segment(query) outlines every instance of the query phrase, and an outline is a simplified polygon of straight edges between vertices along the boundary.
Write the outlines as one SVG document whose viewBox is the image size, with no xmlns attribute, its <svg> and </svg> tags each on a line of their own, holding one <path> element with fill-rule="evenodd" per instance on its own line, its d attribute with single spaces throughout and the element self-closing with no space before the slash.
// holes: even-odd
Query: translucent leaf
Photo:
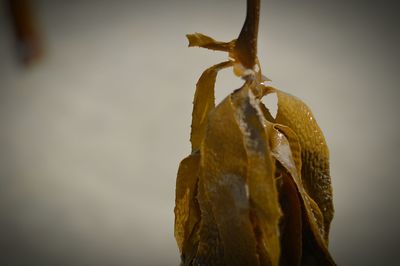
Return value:
<svg viewBox="0 0 400 266">
<path fill-rule="evenodd" d="M 187 242 L 192 233 L 195 226 L 199 223 L 200 217 L 200 212 L 196 197 L 197 193 L 199 163 L 200 157 L 199 153 L 195 153 L 185 158 L 180 164 L 177 177 L 176 186 L 175 215 L 175 236 L 180 250 L 182 254 L 186 254 L 185 247 L 191 246 Z"/>
<path fill-rule="evenodd" d="M 214 89 L 216 78 L 218 71 L 232 64 L 229 62 L 224 62 L 211 67 L 204 71 L 196 86 L 192 118 L 192 130 L 191 134 L 192 150 L 192 154 L 183 160 L 180 165 L 178 172 L 176 187 L 175 227 L 175 237 L 181 252 L 183 261 L 190 262 L 196 257 L 197 252 L 203 251 L 208 254 L 211 253 L 205 250 L 203 245 L 198 248 L 199 237 L 198 230 L 200 219 L 200 207 L 197 199 L 202 193 L 198 193 L 198 171 L 200 159 L 200 155 L 199 151 L 200 145 L 204 138 L 206 129 L 208 122 L 208 115 L 215 107 L 215 102 Z M 205 203 L 202 207 L 204 217 L 209 211 Z M 207 223 L 212 225 L 212 222 Z"/>
<path fill-rule="evenodd" d="M 187 34 L 186 36 L 189 42 L 189 47 L 193 47 L 195 46 L 208 49 L 229 52 L 233 49 L 236 40 L 233 40 L 229 42 L 223 42 L 217 41 L 210 37 L 200 33 L 196 33 L 194 34 Z"/>
<path fill-rule="evenodd" d="M 295 97 L 263 84 L 267 79 L 263 76 L 257 57 L 257 39 L 259 8 L 259 0 L 247 1 L 247 13 L 245 22 L 238 39 L 227 42 L 220 42 L 200 33 L 187 35 L 189 46 L 194 46 L 228 52 L 231 60 L 213 66 L 204 71 L 197 84 L 193 105 L 191 138 L 192 154 L 182 161 L 178 173 L 176 194 L 175 223 L 175 234 L 181 253 L 182 265 L 335 265 L 327 248 L 330 222 L 333 216 L 332 192 L 329 173 L 329 152 L 322 133 L 308 107 Z M 234 68 L 234 73 L 245 80 L 245 85 L 227 97 L 216 108 L 214 92 L 216 77 L 219 70 L 230 66 Z M 259 100 L 268 93 L 277 93 L 278 109 L 275 119 Z"/>
<path fill-rule="evenodd" d="M 211 235 L 216 235 L 215 239 L 205 239 L 204 235 L 210 236 L 209 227 L 211 226 L 202 218 L 202 222 L 200 228 L 200 241 L 212 247 L 223 249 L 223 261 L 225 265 L 259 265 L 256 247 L 256 242 L 253 230 L 253 226 L 250 220 L 250 207 L 248 197 L 246 190 L 247 158 L 245 148 L 243 145 L 243 136 L 235 118 L 231 97 L 227 97 L 222 103 L 218 105 L 210 115 L 208 128 L 206 136 L 201 146 L 200 183 L 201 189 L 204 189 L 204 198 L 199 199 L 200 207 L 204 201 L 208 202 L 211 207 L 211 212 L 205 215 L 212 215 L 218 231 Z M 211 260 L 212 262 L 219 260 L 216 258 Z M 214 245 L 219 243 L 219 247 Z"/>
<path fill-rule="evenodd" d="M 328 238 L 330 225 L 334 212 L 332 196 L 332 191 L 329 166 L 329 153 L 324 136 L 310 110 L 307 105 L 296 97 L 268 86 L 268 89 L 277 93 L 278 99 L 278 110 L 275 123 L 284 125 L 291 129 L 296 134 L 301 150 L 301 159 L 302 163 L 301 172 L 301 176 L 304 187 L 307 193 L 316 203 L 319 207 L 322 213 L 324 221 L 324 237 L 326 242 L 328 242 Z"/>
<path fill-rule="evenodd" d="M 275 125 L 270 138 L 273 156 L 278 160 L 283 169 L 282 173 L 283 179 L 283 187 L 294 184 L 291 189 L 295 188 L 295 192 L 300 200 L 301 204 L 303 219 L 303 223 L 306 228 L 302 230 L 304 234 L 303 241 L 309 242 L 313 243 L 313 250 L 312 254 L 308 254 L 308 257 L 313 257 L 319 264 L 328 265 L 335 265 L 331 257 L 327 248 L 327 243 L 324 238 L 325 234 L 324 227 L 324 219 L 319 207 L 308 194 L 303 185 L 303 182 L 301 176 L 301 165 L 299 161 L 299 142 L 297 137 L 293 131 L 285 126 Z M 290 142 L 285 134 L 275 128 L 280 128 L 289 136 Z M 298 208 L 295 206 L 291 206 L 291 208 Z M 303 231 L 307 229 L 307 234 Z M 286 199 L 290 199 L 287 195 Z M 292 199 L 293 203 L 296 199 Z M 284 234 L 288 232 L 283 231 Z"/>
<path fill-rule="evenodd" d="M 227 61 L 215 65 L 207 69 L 203 72 L 196 85 L 196 90 L 193 103 L 192 124 L 191 139 L 192 147 L 192 151 L 198 150 L 202 141 L 203 140 L 208 122 L 208 116 L 211 110 L 213 110 L 215 106 L 215 91 L 214 91 L 216 79 L 217 74 L 221 69 L 226 68 L 232 65 L 231 61 Z"/>
<path fill-rule="evenodd" d="M 232 95 L 236 116 L 244 141 L 247 157 L 247 183 L 249 191 L 249 198 L 253 215 L 253 224 L 256 230 L 257 246 L 262 265 L 278 265 L 280 254 L 279 223 L 281 212 L 279 205 L 278 193 L 275 180 L 275 162 L 271 156 L 267 132 L 264 128 L 266 122 L 260 109 L 258 101 L 250 88 L 255 84 L 249 83 Z"/>
</svg>

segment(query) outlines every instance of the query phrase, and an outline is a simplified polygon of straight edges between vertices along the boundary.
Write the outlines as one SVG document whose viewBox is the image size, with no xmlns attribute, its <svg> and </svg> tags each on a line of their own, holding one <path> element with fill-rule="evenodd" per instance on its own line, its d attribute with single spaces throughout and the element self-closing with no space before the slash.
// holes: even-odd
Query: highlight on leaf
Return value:
<svg viewBox="0 0 400 266">
<path fill-rule="evenodd" d="M 336 265 L 328 250 L 329 229 L 333 214 L 332 191 L 329 170 L 329 153 L 324 137 L 308 106 L 296 97 L 267 85 L 268 79 L 263 76 L 257 56 L 257 38 L 259 10 L 259 0 L 247 0 L 247 15 L 239 37 L 229 42 L 221 42 L 200 33 L 188 34 L 189 46 L 193 46 L 227 52 L 230 60 L 215 65 L 205 70 L 197 83 L 193 104 L 191 136 L 192 153 L 180 163 L 176 184 L 175 219 L 175 235 L 181 255 L 181 265 Z M 215 107 L 215 84 L 218 71 L 230 67 L 244 80 L 243 86 L 230 94 Z M 276 116 L 272 115 L 260 99 L 271 93 L 276 93 L 278 104 Z"/>
</svg>

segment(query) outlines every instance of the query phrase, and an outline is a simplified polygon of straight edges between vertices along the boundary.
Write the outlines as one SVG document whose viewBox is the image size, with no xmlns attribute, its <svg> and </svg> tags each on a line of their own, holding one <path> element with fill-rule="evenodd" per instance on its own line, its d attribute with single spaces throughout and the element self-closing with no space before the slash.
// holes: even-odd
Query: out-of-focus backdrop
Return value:
<svg viewBox="0 0 400 266">
<path fill-rule="evenodd" d="M 190 152 L 189 140 L 192 100 L 196 81 L 205 68 L 226 59 L 226 54 L 187 47 L 186 33 L 201 32 L 227 42 L 237 36 L 244 20 L 245 0 L 190 1 L 51 1 L 32 1 L 44 43 L 44 55 L 41 61 L 24 68 L 18 60 L 10 17 L 4 1 L 0 5 L 0 255 L 1 265 L 179 265 L 179 256 L 173 234 L 175 178 L 179 161 Z M 325 134 L 331 153 L 331 169 L 336 212 L 331 231 L 330 250 L 339 265 L 396 265 L 400 263 L 396 246 L 400 236 L 398 155 L 399 143 L 399 27 L 395 4 L 390 1 L 294 1 L 262 0 L 259 46 L 259 56 L 265 74 L 272 80 L 272 85 L 302 98 L 311 108 Z M 228 70 L 222 72 L 217 84 L 217 101 L 242 83 Z"/>
</svg>

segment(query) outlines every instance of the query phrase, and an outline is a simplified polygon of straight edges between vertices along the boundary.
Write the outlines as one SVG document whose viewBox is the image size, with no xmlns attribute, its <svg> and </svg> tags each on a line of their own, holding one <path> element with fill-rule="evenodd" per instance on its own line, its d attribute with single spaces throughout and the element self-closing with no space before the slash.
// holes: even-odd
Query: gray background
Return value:
<svg viewBox="0 0 400 266">
<path fill-rule="evenodd" d="M 25 70 L 16 62 L 11 31 L 4 4 L 0 5 L 0 234 L 0 258 L 4 265 L 177 265 L 179 260 L 177 247 L 173 235 L 173 215 L 175 179 L 179 161 L 190 152 L 189 135 L 194 85 L 204 68 L 226 59 L 226 54 L 187 47 L 186 33 L 201 32 L 222 40 L 232 40 L 239 33 L 244 17 L 245 1 L 43 1 L 35 1 L 42 30 L 46 37 L 46 58 L 39 64 Z M 276 1 L 262 1 L 259 46 L 259 57 L 265 74 L 273 80 L 272 85 L 302 98 L 311 108 L 326 136 L 330 149 L 336 215 L 332 224 L 330 250 L 339 265 L 398 265 L 399 214 L 398 177 L 399 121 L 398 117 L 399 75 L 399 21 L 396 17 L 397 5 L 389 1 Z M 217 84 L 217 101 L 240 86 L 241 82 L 228 70 L 222 72 Z"/>
</svg>

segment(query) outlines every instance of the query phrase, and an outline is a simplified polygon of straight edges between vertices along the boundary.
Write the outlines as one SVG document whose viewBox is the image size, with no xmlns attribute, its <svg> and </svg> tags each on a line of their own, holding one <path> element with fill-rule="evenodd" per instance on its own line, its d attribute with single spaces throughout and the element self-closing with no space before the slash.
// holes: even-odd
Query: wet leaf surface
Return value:
<svg viewBox="0 0 400 266">
<path fill-rule="evenodd" d="M 254 44 L 258 23 L 246 22 L 244 27 L 255 27 L 243 29 L 237 41 L 220 42 L 200 33 L 187 35 L 190 46 L 194 46 L 228 52 L 231 60 L 217 64 L 205 70 L 197 83 L 193 104 L 191 140 L 193 152 L 180 163 L 176 184 L 175 235 L 181 253 L 182 265 L 335 265 L 328 251 L 329 228 L 333 215 L 332 192 L 329 169 L 329 152 L 323 135 L 308 106 L 296 97 L 266 85 L 267 79 L 262 75 Z M 244 79 L 244 85 L 230 94 L 215 107 L 215 84 L 218 71 L 233 66 L 234 73 Z M 271 116 L 268 107 L 261 102 L 261 98 L 270 93 L 277 93 L 278 110 L 275 118 Z M 255 19 L 251 12 L 258 12 L 258 8 L 250 5 L 247 18 Z M 257 3 L 257 0 L 249 0 L 248 3 Z"/>
</svg>

